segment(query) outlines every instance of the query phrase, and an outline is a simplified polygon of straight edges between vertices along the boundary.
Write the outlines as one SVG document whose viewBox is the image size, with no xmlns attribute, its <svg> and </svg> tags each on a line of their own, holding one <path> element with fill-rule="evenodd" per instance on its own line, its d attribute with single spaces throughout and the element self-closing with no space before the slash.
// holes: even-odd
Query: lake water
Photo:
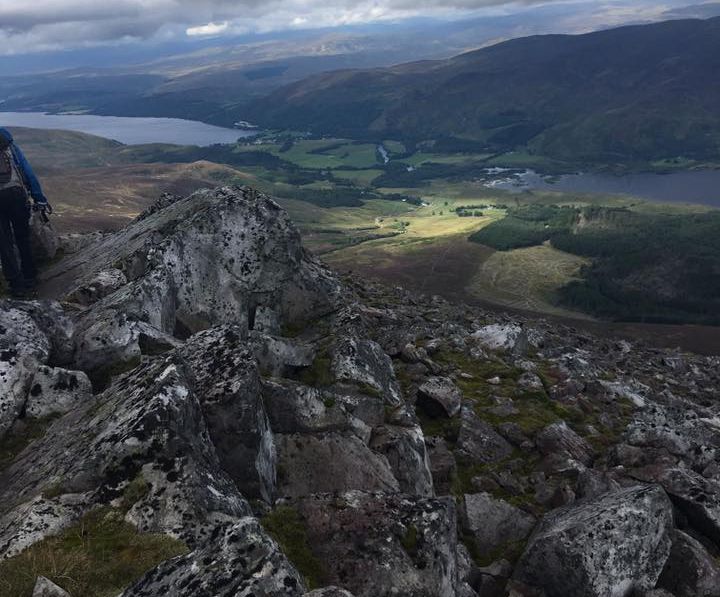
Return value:
<svg viewBox="0 0 720 597">
<path fill-rule="evenodd" d="M 43 129 L 55 129 L 81 132 L 119 141 L 124 144 L 133 145 L 152 143 L 159 143 L 206 146 L 216 144 L 233 144 L 238 138 L 252 136 L 253 132 L 220 127 L 194 121 L 169 118 L 116 117 L 110 116 L 49 114 L 29 112 L 0 112 L 0 127 L 23 127 Z"/>
<path fill-rule="evenodd" d="M 513 191 L 534 190 L 546 190 L 564 192 L 627 195 L 659 202 L 676 202 L 701 204 L 720 207 L 720 170 L 700 170 L 658 174 L 650 173 L 622 175 L 581 173 L 551 178 L 545 177 L 533 171 L 517 172 L 494 172 L 491 180 L 486 184 L 494 188 Z"/>
</svg>

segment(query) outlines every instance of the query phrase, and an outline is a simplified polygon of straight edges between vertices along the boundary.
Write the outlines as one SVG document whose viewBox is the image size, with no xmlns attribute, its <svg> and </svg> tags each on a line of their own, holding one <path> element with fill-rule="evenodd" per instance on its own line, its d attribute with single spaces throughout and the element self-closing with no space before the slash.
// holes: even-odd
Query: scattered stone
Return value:
<svg viewBox="0 0 720 597">
<path fill-rule="evenodd" d="M 385 456 L 398 482 L 401 492 L 411 495 L 423 497 L 430 497 L 434 496 L 433 485 L 433 479 L 430 469 L 430 464 L 422 431 L 419 427 L 410 428 L 391 426 L 382 426 L 374 430 L 370 446 L 374 451 Z"/>
<path fill-rule="evenodd" d="M 85 373 L 76 371 L 70 371 L 60 368 L 40 366 L 34 376 L 30 388 L 25 406 L 25 416 L 38 419 L 68 413 L 79 404 L 92 399 L 92 384 Z"/>
<path fill-rule="evenodd" d="M 485 463 L 490 462 L 496 462 L 510 456 L 513 451 L 512 446 L 494 430 L 492 426 L 479 418 L 471 407 L 466 406 L 461 409 L 461 425 L 457 442 L 457 453 L 463 457 Z"/>
<path fill-rule="evenodd" d="M 399 385 L 396 379 L 391 359 L 376 342 L 369 340 L 360 340 L 353 338 L 342 338 L 331 350 L 332 370 L 335 379 L 341 382 L 363 384 L 369 387 L 371 391 L 378 393 L 385 403 L 398 407 L 402 401 Z"/>
<path fill-rule="evenodd" d="M 249 188 L 202 191 L 189 198 L 164 197 L 122 232 L 70 239 L 76 253 L 49 267 L 41 292 L 73 302 L 24 301 L 0 301 L 0 560 L 68 528 L 97 506 L 116 510 L 141 533 L 164 533 L 185 543 L 190 554 L 163 563 L 126 590 L 126 595 L 306 595 L 303 579 L 254 517 L 267 514 L 277 497 L 299 513 L 309 549 L 324 568 L 323 582 L 336 585 L 314 593 L 329 596 L 483 597 L 577 595 L 717 595 L 717 550 L 720 545 L 720 423 L 717 408 L 720 360 L 595 337 L 555 322 L 531 321 L 348 278 L 343 284 L 302 248 L 298 232 L 274 202 Z M 465 538 L 478 545 L 488 561 L 504 551 L 513 556 L 536 526 L 511 582 L 507 561 L 478 569 L 458 539 L 454 498 L 432 499 L 432 493 L 448 495 L 461 489 L 468 494 L 461 510 Z M 573 420 L 573 430 L 561 421 L 531 435 L 524 433 L 525 401 L 546 391 Z M 514 386 L 485 366 L 501 363 L 495 351 L 504 351 L 502 364 L 522 372 Z M 424 438 L 415 409 L 437 418 L 421 422 L 438 437 Z M 539 421 L 544 420 L 546 401 L 535 402 Z M 453 381 L 469 388 L 463 397 Z M 638 479 L 659 485 L 637 487 Z"/>
<path fill-rule="evenodd" d="M 229 524 L 216 529 L 210 542 L 185 556 L 177 557 L 162 564 L 147 573 L 144 577 L 123 593 L 121 597 L 144 597 L 153 595 L 210 595 L 222 597 L 234 597 L 240 595 L 255 595 L 300 597 L 306 590 L 303 578 L 288 561 L 274 541 L 267 536 L 257 520 L 253 518 L 244 518 L 233 524 Z"/>
<path fill-rule="evenodd" d="M 38 576 L 33 590 L 32 597 L 71 597 L 69 593 L 45 577 L 43 576 Z"/>
<path fill-rule="evenodd" d="M 311 366 L 315 360 L 316 352 L 312 345 L 290 339 L 281 338 L 253 331 L 249 339 L 252 345 L 252 350 L 262 374 L 271 377 L 292 377 L 297 371 Z"/>
<path fill-rule="evenodd" d="M 720 597 L 720 567 L 716 559 L 712 557 L 701 543 L 692 537 L 676 529 L 673 533 L 673 541 L 671 551 L 665 567 L 659 580 L 658 587 L 665 589 L 676 597 Z"/>
<path fill-rule="evenodd" d="M 686 516 L 691 526 L 712 540 L 716 545 L 720 545 L 720 482 L 714 480 L 706 479 L 693 471 L 687 469 L 669 468 L 650 476 L 660 483 L 671 497 L 677 509 Z"/>
<path fill-rule="evenodd" d="M 50 355 L 50 342 L 31 316 L 24 311 L 10 307 L 7 303 L 0 306 L 0 440 L 24 411 L 33 380 L 41 365 L 47 363 Z"/>
<path fill-rule="evenodd" d="M 428 358 L 428 355 L 426 350 L 422 348 L 418 347 L 413 344 L 406 344 L 403 348 L 400 356 L 402 360 L 406 363 L 411 364 L 422 362 Z"/>
<path fill-rule="evenodd" d="M 540 377 L 536 373 L 530 372 L 525 372 L 517 379 L 517 389 L 522 392 L 544 392 L 544 385 Z"/>
<path fill-rule="evenodd" d="M 425 439 L 429 461 L 435 492 L 438 496 L 450 495 L 453 477 L 457 467 L 455 457 L 448 447 L 447 442 L 441 438 L 432 437 Z"/>
<path fill-rule="evenodd" d="M 592 463 L 593 453 L 591 446 L 583 439 L 579 436 L 563 421 L 549 425 L 545 428 L 536 436 L 535 441 L 537 447 L 542 454 L 546 456 L 563 456 L 577 461 L 586 466 Z"/>
<path fill-rule="evenodd" d="M 478 568 L 478 572 L 482 574 L 492 576 L 496 578 L 508 578 L 512 575 L 513 567 L 507 560 L 502 559 L 494 562 L 488 566 Z"/>
<path fill-rule="evenodd" d="M 128 283 L 126 275 L 119 269 L 113 268 L 96 273 L 98 274 L 86 283 L 69 294 L 65 299 L 69 302 L 84 306 L 89 306 L 110 295 Z"/>
<path fill-rule="evenodd" d="M 79 320 L 76 335 L 79 368 L 86 370 L 127 362 L 141 354 L 139 322 L 164 334 L 184 338 L 215 325 L 236 324 L 246 329 L 253 329 L 259 308 L 276 311 L 279 325 L 296 325 L 334 311 L 340 288 L 338 281 L 302 248 L 299 233 L 276 203 L 266 196 L 247 188 L 225 188 L 199 191 L 186 198 L 177 200 L 134 222 L 120 232 L 104 237 L 44 271 L 44 292 L 57 296 L 72 296 L 92 282 L 99 274 L 112 268 L 120 270 L 129 281 L 84 312 Z"/>
<path fill-rule="evenodd" d="M 302 597 L 354 597 L 351 593 L 345 590 L 338 587 L 327 587 L 329 588 L 319 589 L 307 593 Z"/>
<path fill-rule="evenodd" d="M 433 377 L 418 388 L 418 407 L 432 417 L 454 417 L 459 413 L 462 402 L 462 393 L 450 379 L 441 377 Z"/>
<path fill-rule="evenodd" d="M 490 350 L 515 351 L 516 345 L 520 350 L 527 343 L 527 339 L 523 337 L 523 332 L 522 327 L 515 325 L 508 325 L 494 324 L 483 327 L 471 335 L 475 339 L 485 348 Z"/>
<path fill-rule="evenodd" d="M 589 498 L 596 498 L 606 493 L 620 490 L 621 486 L 614 478 L 606 472 L 600 471 L 593 469 L 587 469 L 581 472 L 578 478 L 576 486 L 577 497 L 582 499 Z"/>
<path fill-rule="evenodd" d="M 257 364 L 243 342 L 240 327 L 229 326 L 212 329 L 196 335 L 178 352 L 192 376 L 193 388 L 198 396 L 213 444 L 224 470 L 233 478 L 245 497 L 251 499 L 260 498 L 271 504 L 275 494 L 277 458 L 273 433 L 268 420 L 262 398 L 261 382 Z"/>
<path fill-rule="evenodd" d="M 465 530 L 471 534 L 474 540 L 474 547 L 479 555 L 484 556 L 495 552 L 499 549 L 522 541 L 529 535 L 536 523 L 535 517 L 509 504 L 486 493 L 464 495 L 464 506 L 462 514 L 462 520 Z"/>
</svg>

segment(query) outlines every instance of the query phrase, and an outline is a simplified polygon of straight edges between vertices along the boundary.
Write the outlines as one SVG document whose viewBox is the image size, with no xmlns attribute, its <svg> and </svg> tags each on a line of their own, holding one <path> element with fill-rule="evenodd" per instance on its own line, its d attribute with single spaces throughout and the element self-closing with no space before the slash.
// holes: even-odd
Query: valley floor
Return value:
<svg viewBox="0 0 720 597">
<path fill-rule="evenodd" d="M 503 222 L 511 211 L 523 206 L 552 205 L 628 210 L 645 218 L 666 215 L 685 217 L 713 212 L 702 206 L 651 204 L 630 198 L 540 192 L 513 194 L 489 189 L 480 181 L 437 178 L 417 187 L 365 188 L 384 173 L 373 146 L 344 140 L 310 140 L 295 142 L 288 151 L 271 143 L 261 148 L 286 165 L 279 170 L 256 166 L 225 165 L 204 160 L 184 162 L 191 148 L 168 146 L 129 147 L 81 134 L 24 130 L 19 135 L 23 146 L 42 174 L 44 184 L 55 205 L 54 225 L 60 232 L 72 233 L 120 229 L 165 191 L 183 196 L 199 188 L 230 184 L 248 184 L 274 194 L 302 232 L 305 245 L 335 268 L 418 291 L 497 308 L 560 318 L 582 327 L 641 335 L 656 345 L 683 347 L 701 353 L 720 353 L 720 332 L 716 327 L 602 323 L 587 313 L 560 303 L 560 291 L 572 282 L 581 282 L 592 260 L 557 249 L 547 242 L 500 251 L 467 239 L 475 233 Z M 403 144 L 385 142 L 389 155 L 404 160 L 415 168 L 429 165 L 464 167 L 485 156 L 446 155 L 418 152 L 402 159 Z M 251 145 L 222 151 L 217 160 L 244 160 L 257 149 Z M 323 168 L 331 168 L 333 180 L 311 180 L 322 175 Z M 292 184 L 295 176 L 311 177 L 302 184 Z M 691 244 L 703 242 L 690 236 Z"/>
</svg>

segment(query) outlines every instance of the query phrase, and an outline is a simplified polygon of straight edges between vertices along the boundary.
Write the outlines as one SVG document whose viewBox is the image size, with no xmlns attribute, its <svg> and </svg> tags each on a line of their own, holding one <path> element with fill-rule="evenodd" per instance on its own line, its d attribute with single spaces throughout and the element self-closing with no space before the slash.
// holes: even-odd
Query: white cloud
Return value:
<svg viewBox="0 0 720 597">
<path fill-rule="evenodd" d="M 217 24 L 215 23 L 210 23 L 200 26 L 190 27 L 186 29 L 186 34 L 189 36 L 214 36 L 226 32 L 229 28 L 229 23 L 226 21 Z"/>
</svg>

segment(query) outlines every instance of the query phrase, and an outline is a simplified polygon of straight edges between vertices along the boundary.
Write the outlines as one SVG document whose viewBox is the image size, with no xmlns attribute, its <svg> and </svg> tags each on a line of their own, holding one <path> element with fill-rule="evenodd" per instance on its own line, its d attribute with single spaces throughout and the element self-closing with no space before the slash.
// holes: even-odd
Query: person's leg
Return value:
<svg viewBox="0 0 720 597">
<path fill-rule="evenodd" d="M 35 283 L 37 273 L 32 251 L 30 239 L 30 208 L 24 191 L 18 189 L 11 204 L 12 208 L 11 218 L 15 241 L 20 258 L 22 273 L 26 283 L 31 285 Z"/>
<path fill-rule="evenodd" d="M 21 291 L 24 285 L 21 271 L 16 258 L 13 234 L 11 223 L 12 201 L 12 197 L 5 192 L 0 192 L 0 260 L 2 267 L 4 276 L 10 287 L 11 291 Z"/>
</svg>

